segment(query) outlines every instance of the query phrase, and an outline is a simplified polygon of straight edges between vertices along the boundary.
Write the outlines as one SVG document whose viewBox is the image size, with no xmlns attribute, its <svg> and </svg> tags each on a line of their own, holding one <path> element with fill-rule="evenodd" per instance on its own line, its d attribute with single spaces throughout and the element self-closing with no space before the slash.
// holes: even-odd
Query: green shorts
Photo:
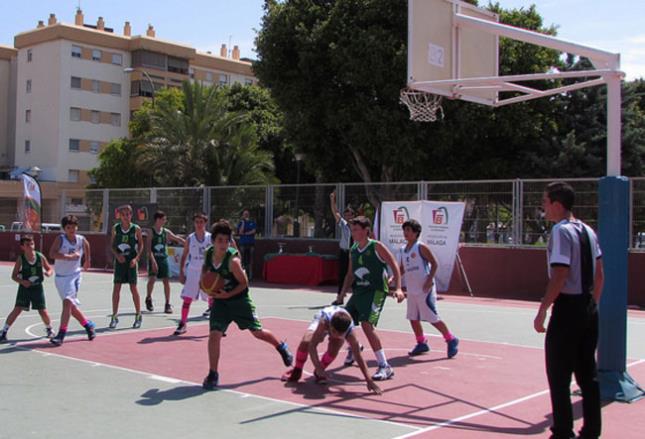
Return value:
<svg viewBox="0 0 645 439">
<path fill-rule="evenodd" d="M 136 264 L 135 267 L 129 267 L 130 261 L 126 260 L 123 264 L 115 260 L 114 265 L 114 277 L 113 284 L 136 284 L 137 282 L 138 268 Z"/>
<path fill-rule="evenodd" d="M 158 269 L 156 273 L 152 273 L 152 264 L 148 263 L 148 277 L 154 277 L 158 279 L 164 279 L 169 278 L 169 263 L 167 258 L 155 258 L 157 265 Z"/>
<path fill-rule="evenodd" d="M 368 322 L 375 326 L 377 325 L 381 313 L 388 293 L 384 291 L 372 291 L 374 292 L 361 293 L 352 295 L 346 305 L 346 309 L 352 317 L 356 326 L 361 322 Z"/>
<path fill-rule="evenodd" d="M 44 290 L 42 285 L 43 284 L 27 288 L 19 286 L 18 292 L 16 298 L 15 306 L 23 309 L 27 311 L 31 309 L 38 310 L 42 310 L 46 309 Z"/>
<path fill-rule="evenodd" d="M 248 329 L 252 331 L 262 330 L 262 326 L 260 321 L 255 312 L 255 306 L 249 295 L 246 294 L 240 297 L 226 300 L 214 300 L 210 315 L 210 330 L 225 333 L 230 323 L 235 322 L 240 330 Z"/>
</svg>

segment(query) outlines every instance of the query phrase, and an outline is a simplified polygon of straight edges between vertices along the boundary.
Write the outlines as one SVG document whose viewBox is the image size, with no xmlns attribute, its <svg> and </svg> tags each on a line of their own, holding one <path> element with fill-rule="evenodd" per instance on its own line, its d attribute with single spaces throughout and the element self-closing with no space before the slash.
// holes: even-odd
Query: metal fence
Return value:
<svg viewBox="0 0 645 439">
<path fill-rule="evenodd" d="M 179 233 L 191 231 L 193 213 L 201 211 L 206 212 L 212 221 L 224 218 L 236 224 L 243 208 L 249 209 L 257 224 L 258 237 L 287 238 L 330 239 L 338 237 L 335 222 L 331 211 L 329 194 L 335 190 L 339 211 L 348 206 L 372 219 L 379 201 L 417 200 L 462 201 L 466 203 L 461 240 L 466 243 L 483 245 L 534 246 L 544 245 L 547 237 L 548 225 L 543 217 L 541 206 L 544 187 L 550 180 L 484 180 L 480 181 L 452 181 L 383 183 L 367 184 L 363 183 L 211 187 L 183 188 L 149 188 L 64 191 L 57 208 L 45 212 L 44 222 L 57 222 L 64 214 L 73 213 L 81 219 L 81 230 L 86 233 L 106 233 L 110 217 L 115 206 L 126 203 L 152 205 L 168 214 L 168 227 Z M 567 179 L 576 191 L 575 214 L 596 229 L 598 210 L 598 179 Z M 632 248 L 645 248 L 645 178 L 631 178 L 631 207 L 631 238 Z"/>
</svg>

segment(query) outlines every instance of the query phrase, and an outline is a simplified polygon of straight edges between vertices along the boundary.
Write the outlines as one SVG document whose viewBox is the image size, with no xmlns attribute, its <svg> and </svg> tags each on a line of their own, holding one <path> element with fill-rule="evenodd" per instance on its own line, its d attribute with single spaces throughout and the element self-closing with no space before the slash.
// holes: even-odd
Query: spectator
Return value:
<svg viewBox="0 0 645 439">
<path fill-rule="evenodd" d="M 250 212 L 247 208 L 242 211 L 242 217 L 237 226 L 237 234 L 239 237 L 239 245 L 242 258 L 242 265 L 250 282 L 253 278 L 253 268 L 252 270 L 255 241 L 255 237 L 257 226 L 254 220 L 250 219 Z"/>
</svg>

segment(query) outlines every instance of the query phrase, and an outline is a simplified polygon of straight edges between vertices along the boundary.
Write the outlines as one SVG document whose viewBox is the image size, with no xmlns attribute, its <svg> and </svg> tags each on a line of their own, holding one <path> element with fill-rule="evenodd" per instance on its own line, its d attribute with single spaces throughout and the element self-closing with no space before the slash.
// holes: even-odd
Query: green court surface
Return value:
<svg viewBox="0 0 645 439">
<path fill-rule="evenodd" d="M 120 326 L 115 332 L 107 329 L 111 303 L 111 274 L 84 273 L 80 296 L 83 311 L 97 324 L 98 336 L 91 346 L 84 338 L 84 331 L 72 320 L 69 340 L 58 350 L 43 344 L 44 329 L 37 312 L 23 313 L 9 331 L 9 342 L 0 346 L 0 438 L 58 438 L 79 436 L 97 438 L 304 437 L 308 438 L 351 437 L 389 438 L 406 437 L 548 437 L 548 425 L 543 415 L 548 414 L 547 384 L 543 372 L 542 352 L 543 336 L 533 331 L 532 324 L 537 303 L 446 296 L 438 302 L 439 312 L 450 328 L 463 341 L 458 363 L 441 361 L 445 344 L 434 329 L 426 325 L 433 350 L 425 363 L 398 368 L 396 377 L 383 385 L 385 392 L 377 402 L 397 412 L 403 403 L 389 400 L 399 383 L 411 380 L 405 375 L 414 369 L 438 381 L 448 376 L 458 382 L 460 362 L 473 363 L 499 350 L 501 359 L 511 348 L 520 350 L 533 359 L 526 367 L 537 380 L 529 403 L 510 398 L 505 403 L 454 414 L 406 421 L 405 415 L 390 421 L 386 412 L 373 416 L 324 403 L 329 398 L 320 391 L 286 396 L 284 384 L 278 380 L 285 368 L 257 341 L 243 352 L 230 353 L 244 340 L 235 328 L 224 341 L 223 369 L 236 367 L 233 361 L 244 362 L 244 386 L 226 386 L 218 392 L 202 392 L 200 385 L 201 373 L 186 372 L 206 363 L 206 320 L 200 316 L 207 306 L 203 301 L 192 305 L 188 331 L 178 345 L 171 336 L 179 316 L 181 284 L 172 283 L 172 300 L 176 314 L 162 314 L 162 285 L 157 283 L 154 295 L 156 311 L 144 314 L 143 328 L 132 330 L 133 306 L 127 286 L 122 289 Z M 260 284 L 252 286 L 251 293 L 261 318 L 272 324 L 277 336 L 286 339 L 294 351 L 313 313 L 334 299 L 333 288 L 310 290 Z M 415 341 L 405 317 L 405 306 L 388 299 L 379 326 L 389 358 L 402 358 Z M 628 361 L 631 373 L 643 384 L 645 377 L 645 311 L 630 311 L 628 322 Z M 509 407 L 525 412 L 540 411 L 539 419 L 523 430 L 497 426 L 499 419 L 486 421 L 488 415 Z M 604 409 L 606 431 L 613 433 L 624 430 L 621 418 L 643 409 L 644 400 L 630 405 L 612 404 Z M 17 285 L 10 280 L 10 265 L 0 265 L 0 325 L 13 307 Z M 61 303 L 51 278 L 45 281 L 48 309 L 57 330 Z M 362 406 L 363 383 L 349 380 L 339 387 L 357 406 Z M 168 367 L 168 355 L 145 359 L 166 348 L 179 356 L 174 367 Z M 621 437 L 639 437 L 645 425 L 639 420 Z M 441 414 L 428 396 L 428 408 L 418 395 L 410 404 Z M 89 351 L 112 339 L 107 358 Z M 495 389 L 477 389 L 471 384 L 464 394 L 495 393 Z M 139 278 L 140 294 L 145 295 L 145 278 Z M 373 370 L 373 353 L 364 354 Z M 465 368 L 463 373 L 473 374 L 473 367 Z M 477 382 L 477 377 L 469 376 L 468 382 Z"/>
</svg>

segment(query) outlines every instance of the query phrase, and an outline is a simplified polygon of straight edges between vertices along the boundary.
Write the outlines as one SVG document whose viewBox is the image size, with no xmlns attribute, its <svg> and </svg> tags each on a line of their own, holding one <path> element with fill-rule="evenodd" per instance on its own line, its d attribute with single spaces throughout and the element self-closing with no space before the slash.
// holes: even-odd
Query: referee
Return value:
<svg viewBox="0 0 645 439">
<path fill-rule="evenodd" d="M 546 368 L 551 398 L 553 421 L 551 438 L 556 439 L 574 438 L 572 409 L 570 394 L 571 375 L 574 374 L 582 394 L 583 424 L 578 438 L 599 438 L 601 431 L 601 416 L 600 395 L 595 357 L 598 335 L 598 313 L 597 309 L 603 285 L 603 274 L 602 255 L 596 235 L 590 227 L 572 215 L 575 194 L 571 186 L 563 182 L 553 182 L 547 186 L 543 196 L 543 206 L 546 219 L 554 223 L 548 242 L 549 283 L 534 322 L 536 332 L 545 332 L 544 324 L 548 308 L 553 304 L 545 341 Z"/>
<path fill-rule="evenodd" d="M 344 301 L 341 292 L 343 284 L 347 271 L 349 260 L 350 249 L 353 242 L 351 236 L 351 232 L 348 221 L 354 218 L 354 211 L 349 207 L 345 209 L 342 216 L 338 210 L 336 204 L 336 195 L 334 191 L 330 195 L 330 201 L 331 209 L 337 224 L 340 228 L 341 234 L 339 245 L 339 254 L 338 285 L 337 298 L 332 303 L 332 305 L 342 305 Z"/>
</svg>

